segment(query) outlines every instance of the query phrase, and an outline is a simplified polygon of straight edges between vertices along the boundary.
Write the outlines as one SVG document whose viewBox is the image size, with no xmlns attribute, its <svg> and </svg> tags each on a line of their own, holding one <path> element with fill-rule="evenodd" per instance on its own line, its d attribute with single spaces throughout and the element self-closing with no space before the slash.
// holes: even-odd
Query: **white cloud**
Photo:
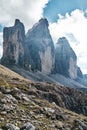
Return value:
<svg viewBox="0 0 87 130">
<path fill-rule="evenodd" d="M 28 29 L 31 28 L 34 23 L 36 23 L 42 16 L 44 6 L 45 7 L 49 0 L 0 0 L 0 24 L 5 24 L 3 25 L 9 26 L 13 25 L 15 19 L 17 18 L 21 20 L 25 25 Z"/>
<path fill-rule="evenodd" d="M 87 73 L 87 19 L 84 15 L 85 12 L 75 9 L 77 10 L 74 10 L 69 16 L 68 12 L 65 16 L 63 16 L 60 14 L 59 13 L 59 18 L 57 22 L 55 23 L 50 24 L 50 26 L 49 26 L 51 34 L 55 43 L 56 43 L 59 37 L 66 36 L 70 43 L 70 44 L 74 50 L 77 56 L 78 60 L 78 62 L 77 60 L 78 64 L 81 68 L 83 72 L 83 73 Z"/>
</svg>

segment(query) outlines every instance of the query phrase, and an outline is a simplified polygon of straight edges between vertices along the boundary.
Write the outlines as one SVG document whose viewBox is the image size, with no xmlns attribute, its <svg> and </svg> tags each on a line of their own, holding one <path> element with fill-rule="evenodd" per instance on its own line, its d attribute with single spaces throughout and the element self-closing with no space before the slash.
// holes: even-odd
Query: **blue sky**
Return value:
<svg viewBox="0 0 87 130">
<path fill-rule="evenodd" d="M 54 22 L 57 21 L 58 17 L 58 14 L 65 15 L 67 11 L 70 15 L 71 12 L 76 9 L 85 10 L 87 9 L 87 0 L 50 0 L 46 6 L 44 10 L 43 16 L 44 15 L 50 22 Z"/>
<path fill-rule="evenodd" d="M 3 30 L 3 28 L 1 24 L 0 26 L 0 32 L 4 31 Z"/>
</svg>

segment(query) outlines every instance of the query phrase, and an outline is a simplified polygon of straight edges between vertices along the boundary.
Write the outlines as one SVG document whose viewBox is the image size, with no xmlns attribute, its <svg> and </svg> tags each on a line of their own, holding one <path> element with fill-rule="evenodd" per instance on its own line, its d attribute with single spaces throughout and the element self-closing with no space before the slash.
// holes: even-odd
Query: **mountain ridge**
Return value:
<svg viewBox="0 0 87 130">
<path fill-rule="evenodd" d="M 14 26 L 6 28 L 6 26 L 3 32 L 3 55 L 1 59 L 1 64 L 7 66 L 14 71 L 20 74 L 26 78 L 33 80 L 31 81 L 49 82 L 53 82 L 64 85 L 65 86 L 72 87 L 87 92 L 87 83 L 83 76 L 83 75 L 80 68 L 77 65 L 77 57 L 75 53 L 71 47 L 70 46 L 68 41 L 65 37 L 59 38 L 59 39 L 55 47 L 50 34 L 49 27 L 48 29 L 49 24 L 47 20 L 48 19 L 43 18 L 37 23 L 25 34 L 25 28 L 22 22 L 19 21 L 21 20 L 16 19 L 15 22 Z"/>
<path fill-rule="evenodd" d="M 58 47 L 60 42 L 60 46 L 61 44 L 63 48 L 66 48 L 64 52 L 64 57 L 70 57 L 66 59 L 65 59 L 61 57 L 60 60 L 62 60 L 62 62 L 59 61 L 58 65 L 57 63 L 57 68 L 56 65 L 56 64 L 59 59 L 59 55 L 62 55 L 63 57 L 63 53 L 60 52 L 64 50 L 58 51 L 60 50 L 55 49 L 54 42 L 53 44 L 52 38 L 50 34 L 49 27 L 48 29 L 49 24 L 47 20 L 48 19 L 43 18 L 41 19 L 40 19 L 38 23 L 36 23 L 25 35 L 25 31 L 23 23 L 16 19 L 15 22 L 14 26 L 12 27 L 5 28 L 3 34 L 4 35 L 3 40 L 3 55 L 1 59 L 1 63 L 7 66 L 8 64 L 8 66 L 14 64 L 12 65 L 17 65 L 30 71 L 40 71 L 44 73 L 50 74 L 51 73 L 60 73 L 61 75 L 61 71 L 59 71 L 59 70 L 63 69 L 61 70 L 66 73 L 65 76 L 67 76 L 73 79 L 75 79 L 80 75 L 77 75 L 79 69 L 77 69 L 77 58 L 75 53 L 70 46 L 66 38 L 63 38 L 65 37 L 59 39 L 60 41 L 57 45 Z M 9 39 L 6 40 L 7 34 L 7 32 L 11 32 L 9 34 Z M 62 44 L 62 42 L 64 39 L 64 43 L 68 43 L 68 47 L 66 44 Z M 74 54 L 75 58 L 72 58 Z M 12 31 L 10 30 L 13 30 L 13 33 L 11 34 Z M 59 67 L 60 66 L 61 66 L 60 69 L 58 70 Z M 59 54 L 56 56 L 57 52 Z M 66 68 L 63 66 L 67 66 Z M 81 71 L 80 69 L 79 73 Z M 68 63 L 67 65 L 65 64 Z M 69 55 L 68 53 L 69 51 Z M 55 66 L 56 68 L 55 70 Z M 64 74 L 63 72 L 62 74 Z M 6 59 L 8 60 L 5 60 Z M 4 63 L 5 62 L 7 63 Z"/>
</svg>

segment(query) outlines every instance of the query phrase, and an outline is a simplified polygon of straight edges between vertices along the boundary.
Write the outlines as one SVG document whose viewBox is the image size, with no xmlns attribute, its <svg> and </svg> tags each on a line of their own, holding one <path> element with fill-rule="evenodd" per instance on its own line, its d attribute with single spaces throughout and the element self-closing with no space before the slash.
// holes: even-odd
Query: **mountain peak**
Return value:
<svg viewBox="0 0 87 130">
<path fill-rule="evenodd" d="M 20 20 L 19 19 L 15 19 L 15 26 L 19 24 L 20 22 Z"/>
<path fill-rule="evenodd" d="M 48 21 L 46 18 L 41 18 L 39 21 L 39 23 L 43 24 L 47 24 L 45 25 L 49 26 Z"/>
<path fill-rule="evenodd" d="M 66 37 L 61 37 L 63 38 L 59 38 L 57 42 L 57 44 L 61 44 L 59 45 L 64 46 L 70 47 L 68 40 L 67 41 Z"/>
</svg>

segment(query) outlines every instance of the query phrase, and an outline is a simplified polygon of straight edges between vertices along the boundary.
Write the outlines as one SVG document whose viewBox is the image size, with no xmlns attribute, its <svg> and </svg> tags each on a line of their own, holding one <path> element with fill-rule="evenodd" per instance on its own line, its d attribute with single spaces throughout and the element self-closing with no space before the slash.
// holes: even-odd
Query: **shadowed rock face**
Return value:
<svg viewBox="0 0 87 130">
<path fill-rule="evenodd" d="M 26 36 L 26 50 L 25 54 L 27 57 L 26 56 L 27 60 L 27 65 L 29 65 L 30 64 L 32 69 L 35 70 L 39 70 L 46 73 L 51 73 L 52 69 L 53 69 L 54 59 L 54 45 L 51 37 L 50 34 L 48 27 L 48 21 L 46 19 L 42 19 L 36 24 L 35 24 L 31 30 L 29 30 Z M 31 57 L 29 60 L 29 53 Z"/>
<path fill-rule="evenodd" d="M 59 73 L 66 76 L 67 77 L 69 77 L 73 79 L 77 78 L 77 64 L 76 66 L 77 62 L 77 58 L 74 52 L 70 46 L 66 38 L 64 37 L 62 38 L 60 38 L 57 43 L 56 45 L 55 54 L 55 73 Z"/>
<path fill-rule="evenodd" d="M 23 23 L 22 23 L 17 19 L 16 18 L 15 23 L 13 27 L 5 27 L 3 33 L 3 41 L 4 39 L 3 44 L 3 54 L 2 61 L 1 59 L 2 64 L 8 65 L 12 65 L 17 64 L 23 65 L 24 49 L 24 43 L 25 35 L 25 31 Z"/>
</svg>

